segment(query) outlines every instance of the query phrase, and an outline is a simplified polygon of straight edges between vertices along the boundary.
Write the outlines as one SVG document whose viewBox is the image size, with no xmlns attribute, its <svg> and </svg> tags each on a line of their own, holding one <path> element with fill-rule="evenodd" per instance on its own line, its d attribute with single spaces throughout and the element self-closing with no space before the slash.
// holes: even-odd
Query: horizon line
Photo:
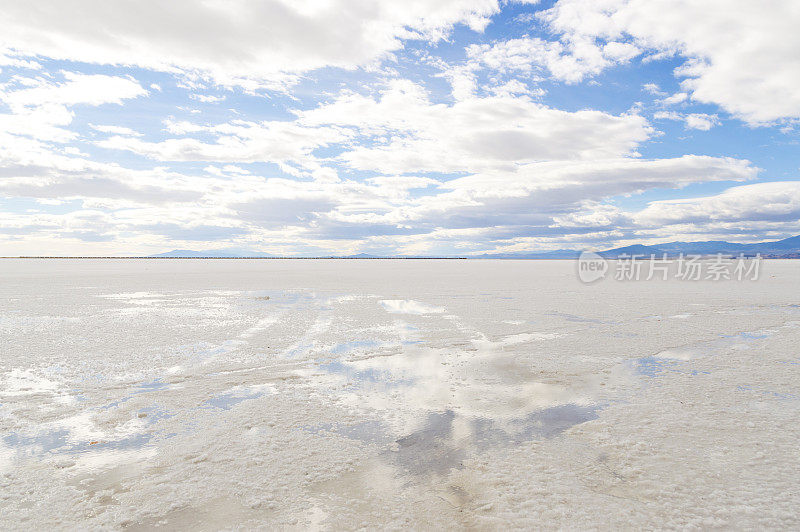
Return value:
<svg viewBox="0 0 800 532">
<path fill-rule="evenodd" d="M 223 257 L 215 256 L 187 257 L 130 256 L 0 256 L 0 260 L 150 260 L 510 260 L 547 261 L 574 261 L 578 257 L 527 257 L 523 256 L 515 257 L 496 257 L 436 256 L 429 257 L 423 256 L 391 256 L 357 257 L 318 256 L 312 257 L 289 257 L 285 256 L 271 257 L 245 256 L 240 257 L 230 256 Z M 800 260 L 800 257 L 793 257 L 794 252 L 785 254 L 757 254 L 763 259 L 790 260 Z M 710 258 L 717 255 L 690 254 L 693 256 L 703 258 Z M 607 260 L 624 260 L 624 258 L 611 256 L 603 258 Z M 675 260 L 679 255 L 666 255 L 667 260 Z"/>
</svg>

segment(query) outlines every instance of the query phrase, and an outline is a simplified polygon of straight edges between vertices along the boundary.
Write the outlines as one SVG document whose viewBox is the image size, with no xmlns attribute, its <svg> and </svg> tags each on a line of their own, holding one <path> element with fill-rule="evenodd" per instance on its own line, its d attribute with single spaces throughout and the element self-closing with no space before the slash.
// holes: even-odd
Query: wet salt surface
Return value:
<svg viewBox="0 0 800 532">
<path fill-rule="evenodd" d="M 0 358 L 0 484 L 8 495 L 0 499 L 3 529 L 34 526 L 122 528 L 154 525 L 216 529 L 230 526 L 320 528 L 464 526 L 493 529 L 511 526 L 566 528 L 753 525 L 772 529 L 796 524 L 796 492 L 788 488 L 798 476 L 792 438 L 798 436 L 797 272 L 794 262 L 769 263 L 776 275 L 760 285 L 649 283 L 586 286 L 574 280 L 570 263 L 478 261 L 467 265 L 380 261 L 292 263 L 273 261 L 191 262 L 179 269 L 171 262 L 98 263 L 30 263 L 7 272 L 1 294 L 15 309 L 0 316 L 9 349 Z M 685 455 L 686 445 L 696 446 L 693 456 L 715 457 L 695 462 Z M 688 472 L 702 472 L 698 481 L 685 485 Z M 19 299 L 31 302 L 19 320 Z M 79 515 L 57 509 L 81 508 Z M 727 426 L 742 429 L 727 437 Z"/>
<path fill-rule="evenodd" d="M 202 406 L 206 406 L 223 410 L 229 410 L 242 402 L 262 397 L 275 392 L 274 387 L 266 384 L 261 386 L 237 387 L 233 389 L 216 395 L 202 403 Z"/>
<path fill-rule="evenodd" d="M 686 366 L 684 363 L 700 357 L 713 356 L 723 354 L 728 351 L 747 350 L 758 346 L 758 341 L 766 339 L 777 331 L 764 329 L 756 331 L 746 331 L 731 335 L 720 335 L 719 339 L 667 349 L 650 356 L 643 357 L 633 361 L 633 365 L 638 373 L 650 377 L 655 377 L 670 371 L 687 373 L 693 375 L 704 373 Z M 795 322 L 788 322 L 789 326 L 794 327 Z"/>
<path fill-rule="evenodd" d="M 492 447 L 505 447 L 536 438 L 554 437 L 574 425 L 596 419 L 595 408 L 566 405 L 543 410 L 511 422 L 511 433 L 498 426 L 491 420 L 479 418 L 467 421 L 467 428 L 470 432 L 471 445 L 464 441 L 463 426 L 457 428 L 457 415 L 452 411 L 429 413 L 419 429 L 407 435 L 395 439 L 381 422 L 362 422 L 351 425 L 325 425 L 309 428 L 314 433 L 326 431 L 356 440 L 373 443 L 391 443 L 391 450 L 383 453 L 382 458 L 388 462 L 394 464 L 403 472 L 415 476 L 445 475 L 453 469 L 462 469 L 472 446 L 482 450 Z M 456 434 L 461 429 L 462 434 Z"/>
</svg>

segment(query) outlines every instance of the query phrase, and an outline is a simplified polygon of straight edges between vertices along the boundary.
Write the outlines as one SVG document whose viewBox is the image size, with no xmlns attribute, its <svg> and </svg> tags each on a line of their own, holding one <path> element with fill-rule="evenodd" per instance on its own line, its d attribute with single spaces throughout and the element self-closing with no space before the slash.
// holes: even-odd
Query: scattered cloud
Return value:
<svg viewBox="0 0 800 532">
<path fill-rule="evenodd" d="M 398 174 L 420 172 L 473 172 L 488 169 L 511 169 L 522 163 L 549 160 L 603 158 L 634 154 L 636 146 L 648 138 L 652 131 L 645 118 L 634 114 L 616 115 L 595 111 L 566 112 L 539 104 L 527 96 L 499 96 L 463 99 L 451 105 L 432 103 L 423 87 L 406 80 L 396 80 L 376 98 L 352 93 L 343 95 L 331 103 L 311 110 L 298 113 L 300 123 L 308 126 L 354 128 L 356 132 L 370 140 L 342 153 L 339 158 L 353 168 Z"/>
<path fill-rule="evenodd" d="M 147 95 L 147 91 L 135 80 L 126 76 L 114 76 L 94 74 L 85 74 L 74 72 L 63 72 L 64 82 L 54 82 L 44 78 L 15 78 L 14 85 L 26 87 L 18 90 L 8 90 L 6 86 L 0 94 L 0 98 L 13 110 L 18 109 L 51 105 L 72 106 L 82 104 L 96 106 L 104 104 L 122 104 L 124 100 Z"/>
<path fill-rule="evenodd" d="M 137 137 L 143 136 L 142 134 L 130 128 L 120 126 L 106 125 L 98 125 L 90 124 L 90 127 L 96 131 L 103 133 L 122 136 Z"/>
<path fill-rule="evenodd" d="M 685 58 L 685 63 L 674 72 L 680 78 L 683 91 L 696 101 L 716 104 L 752 125 L 762 125 L 776 120 L 800 117 L 800 94 L 796 89 L 800 82 L 800 32 L 796 31 L 800 20 L 800 4 L 789 1 L 752 2 L 748 0 L 711 0 L 700 2 L 689 0 L 612 0 L 601 2 L 590 0 L 561 0 L 541 15 L 553 30 L 560 33 L 568 41 L 599 40 L 603 42 L 616 42 L 620 39 L 629 39 L 639 48 L 668 55 L 677 54 Z"/>
<path fill-rule="evenodd" d="M 99 1 L 0 2 L 0 245 L 20 252 L 90 250 L 100 253 L 147 253 L 175 249 L 236 248 L 283 254 L 375 253 L 454 254 L 525 251 L 698 235 L 735 235 L 744 239 L 798 232 L 800 190 L 786 170 L 787 149 L 778 142 L 752 150 L 707 155 L 694 141 L 752 134 L 731 115 L 751 126 L 771 127 L 791 145 L 800 114 L 796 24 L 798 13 L 789 1 L 761 6 L 741 1 L 700 3 L 659 0 L 559 0 L 550 7 L 527 1 L 524 15 L 495 0 L 412 0 L 406 3 L 360 0 L 229 2 L 142 2 L 111 7 Z M 691 131 L 714 131 L 706 136 L 656 130 L 668 119 Z M 491 38 L 479 34 L 492 23 Z"/>
<path fill-rule="evenodd" d="M 610 65 L 628 61 L 640 53 L 638 48 L 630 43 L 618 42 L 608 42 L 602 47 L 587 39 L 575 39 L 567 42 L 549 41 L 533 37 L 501 41 L 491 44 L 470 45 L 467 49 L 469 59 L 487 68 L 501 72 L 518 72 L 529 73 L 544 70 L 553 78 L 570 83 L 576 83 L 589 76 L 597 74 Z"/>
<path fill-rule="evenodd" d="M 437 42 L 446 37 L 457 23 L 481 32 L 500 8 L 496 0 L 412 0 L 401 3 L 390 0 L 332 0 L 324 2 L 299 2 L 287 0 L 204 2 L 173 0 L 167 4 L 154 0 L 111 4 L 98 0 L 49 0 L 28 4 L 5 0 L 0 5 L 3 17 L 0 35 L 0 52 L 5 49 L 32 56 L 110 65 L 134 65 L 142 68 L 207 77 L 222 85 L 238 85 L 254 89 L 261 87 L 278 87 L 296 80 L 296 74 L 328 66 L 350 69 L 383 59 L 402 47 L 405 40 Z"/>
<path fill-rule="evenodd" d="M 787 221 L 796 222 L 800 217 L 800 181 L 776 181 L 744 185 L 730 188 L 717 195 L 695 198 L 654 201 L 633 217 L 638 224 L 648 225 L 703 224 L 725 222 L 742 223 L 750 221 L 765 222 Z"/>
<path fill-rule="evenodd" d="M 721 123 L 718 115 L 714 115 L 699 113 L 694 113 L 684 114 L 671 111 L 661 111 L 654 113 L 654 120 L 669 120 L 684 121 L 686 129 L 691 129 L 707 131 Z"/>
</svg>

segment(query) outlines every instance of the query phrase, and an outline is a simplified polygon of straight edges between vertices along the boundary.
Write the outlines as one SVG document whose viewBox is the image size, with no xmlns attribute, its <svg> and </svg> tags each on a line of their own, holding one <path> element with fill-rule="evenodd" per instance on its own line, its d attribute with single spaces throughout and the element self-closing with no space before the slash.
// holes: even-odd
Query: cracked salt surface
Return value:
<svg viewBox="0 0 800 532">
<path fill-rule="evenodd" d="M 767 261 L 770 275 L 757 283 L 660 282 L 579 284 L 570 262 L 539 261 L 2 261 L 0 328 L 6 340 L 0 359 L 0 528 L 345 528 L 795 528 L 800 524 L 796 443 L 800 430 L 797 264 L 793 261 Z"/>
</svg>

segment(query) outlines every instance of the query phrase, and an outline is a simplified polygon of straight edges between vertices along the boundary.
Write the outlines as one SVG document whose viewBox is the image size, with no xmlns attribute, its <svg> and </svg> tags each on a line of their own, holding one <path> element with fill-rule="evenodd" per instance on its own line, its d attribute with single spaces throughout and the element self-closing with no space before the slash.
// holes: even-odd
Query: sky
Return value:
<svg viewBox="0 0 800 532">
<path fill-rule="evenodd" d="M 710 240 L 752 242 L 800 235 L 800 3 L 795 0 L 571 0 L 545 1 L 463 0 L 41 0 L 0 0 L 0 255 L 149 255 L 176 249 L 301 256 L 358 254 L 456 256 L 572 249 L 601 249 L 638 243 Z"/>
</svg>

